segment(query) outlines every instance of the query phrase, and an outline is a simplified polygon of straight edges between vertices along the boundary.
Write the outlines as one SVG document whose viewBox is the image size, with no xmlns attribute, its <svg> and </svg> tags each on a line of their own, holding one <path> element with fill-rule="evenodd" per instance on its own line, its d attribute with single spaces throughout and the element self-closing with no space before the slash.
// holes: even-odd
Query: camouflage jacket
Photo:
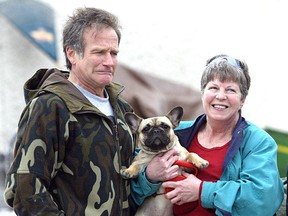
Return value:
<svg viewBox="0 0 288 216">
<path fill-rule="evenodd" d="M 68 72 L 60 71 L 56 69 L 40 69 L 31 79 L 27 81 L 24 87 L 25 98 L 27 105 L 22 114 L 19 122 L 14 154 L 14 159 L 6 179 L 5 200 L 13 208 L 17 215 L 61 215 L 76 216 L 85 215 L 89 216 L 112 215 L 130 215 L 129 199 L 130 195 L 130 182 L 123 179 L 119 173 L 121 166 L 128 166 L 132 159 L 135 148 L 132 135 L 128 127 L 124 121 L 123 114 L 133 109 L 118 96 L 124 88 L 114 82 L 106 88 L 113 108 L 116 124 L 103 114 L 86 99 L 75 86 L 67 80 Z"/>
</svg>

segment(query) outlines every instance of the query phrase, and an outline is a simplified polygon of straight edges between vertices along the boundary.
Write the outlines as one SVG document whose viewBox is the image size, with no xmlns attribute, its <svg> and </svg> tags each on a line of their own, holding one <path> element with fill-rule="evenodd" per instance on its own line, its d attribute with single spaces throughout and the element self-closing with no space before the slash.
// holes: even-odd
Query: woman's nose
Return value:
<svg viewBox="0 0 288 216">
<path fill-rule="evenodd" d="M 222 100 L 226 100 L 227 99 L 227 95 L 224 93 L 220 92 L 216 95 L 216 99 Z"/>
</svg>

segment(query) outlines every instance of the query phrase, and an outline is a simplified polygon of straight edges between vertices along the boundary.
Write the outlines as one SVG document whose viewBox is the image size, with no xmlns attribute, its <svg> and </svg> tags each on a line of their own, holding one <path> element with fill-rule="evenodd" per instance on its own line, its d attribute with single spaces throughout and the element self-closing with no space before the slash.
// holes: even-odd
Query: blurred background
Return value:
<svg viewBox="0 0 288 216">
<path fill-rule="evenodd" d="M 48 68 L 55 67 L 66 70 L 62 46 L 61 36 L 63 24 L 76 7 L 97 7 L 110 11 L 119 17 L 123 29 L 119 57 L 119 66 L 115 80 L 125 85 L 126 89 L 123 96 L 134 106 L 136 112 L 144 117 L 164 114 L 174 106 L 180 105 L 184 107 L 184 120 L 190 120 L 202 112 L 200 90 L 200 78 L 207 59 L 218 54 L 228 54 L 246 61 L 249 67 L 252 80 L 251 88 L 243 110 L 243 116 L 264 129 L 274 137 L 278 145 L 278 162 L 280 175 L 284 176 L 288 161 L 288 130 L 287 125 L 288 117 L 283 110 L 287 111 L 287 88 L 288 76 L 287 67 L 288 33 L 285 29 L 288 18 L 287 8 L 288 4 L 287 0 L 206 0 L 198 1 L 180 0 L 148 0 L 142 1 L 120 0 L 80 0 L 70 1 L 48 0 L 0 0 L 0 63 L 1 67 L 0 88 L 0 188 L 1 195 L 3 189 L 6 171 L 10 164 L 15 135 L 19 118 L 24 107 L 23 84 L 29 78 L 40 68 Z M 0 208 L 6 206 L 0 197 Z"/>
</svg>

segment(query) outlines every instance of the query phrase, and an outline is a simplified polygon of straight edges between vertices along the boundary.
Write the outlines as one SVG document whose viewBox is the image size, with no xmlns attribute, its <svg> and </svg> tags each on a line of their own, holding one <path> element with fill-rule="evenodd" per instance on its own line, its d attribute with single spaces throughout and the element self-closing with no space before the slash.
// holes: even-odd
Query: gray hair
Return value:
<svg viewBox="0 0 288 216">
<path fill-rule="evenodd" d="M 67 57 L 66 50 L 67 47 L 71 47 L 81 56 L 83 55 L 85 47 L 85 42 L 83 36 L 84 33 L 87 28 L 95 28 L 98 30 L 105 28 L 110 28 L 114 29 L 118 37 L 118 44 L 120 44 L 121 36 L 121 27 L 118 18 L 114 15 L 104 10 L 93 8 L 79 8 L 75 10 L 73 15 L 69 17 L 64 27 L 63 32 L 63 50 L 65 55 L 66 61 L 66 67 L 70 70 L 72 65 Z"/>
<path fill-rule="evenodd" d="M 241 94 L 241 99 L 245 99 L 247 96 L 249 91 L 251 80 L 248 70 L 248 66 L 244 61 L 236 59 L 227 55 L 222 55 L 222 54 L 213 57 L 207 60 L 206 65 L 206 67 L 202 75 L 201 82 L 201 92 L 203 93 L 204 90 L 206 86 L 210 81 L 215 79 L 216 78 L 220 80 L 221 82 L 228 81 L 232 81 L 238 83 L 240 88 Z"/>
</svg>

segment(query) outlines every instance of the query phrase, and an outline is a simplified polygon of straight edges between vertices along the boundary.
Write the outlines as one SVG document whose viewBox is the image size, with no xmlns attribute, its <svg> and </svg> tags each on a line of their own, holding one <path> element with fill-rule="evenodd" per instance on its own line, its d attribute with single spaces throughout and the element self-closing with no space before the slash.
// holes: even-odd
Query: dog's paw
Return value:
<svg viewBox="0 0 288 216">
<path fill-rule="evenodd" d="M 209 162 L 206 160 L 205 160 L 197 154 L 195 153 L 189 153 L 187 157 L 187 161 L 194 164 L 196 167 L 201 168 L 205 168 L 209 166 Z"/>
<path fill-rule="evenodd" d="M 125 179 L 135 178 L 139 175 L 138 174 L 134 174 L 128 171 L 130 170 L 127 169 L 121 169 L 120 172 L 121 176 Z"/>
<path fill-rule="evenodd" d="M 205 160 L 201 160 L 201 162 L 200 160 L 198 164 L 195 165 L 199 168 L 205 168 L 209 166 L 209 162 Z"/>
</svg>

